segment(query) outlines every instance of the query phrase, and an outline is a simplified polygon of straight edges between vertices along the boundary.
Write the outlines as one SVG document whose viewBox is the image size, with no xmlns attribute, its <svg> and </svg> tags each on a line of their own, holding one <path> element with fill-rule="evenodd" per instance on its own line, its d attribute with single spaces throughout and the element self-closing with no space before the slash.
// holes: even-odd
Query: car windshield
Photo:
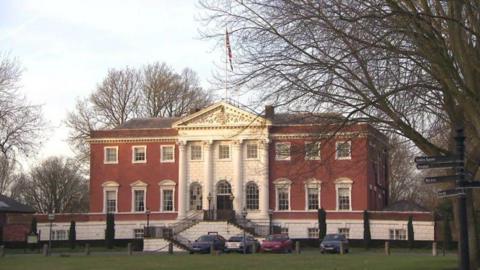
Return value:
<svg viewBox="0 0 480 270">
<path fill-rule="evenodd" d="M 283 235 L 271 235 L 267 236 L 266 240 L 271 241 L 283 241 L 287 239 L 287 237 Z"/>
<path fill-rule="evenodd" d="M 215 237 L 216 236 L 210 235 L 203 235 L 205 236 L 201 236 L 198 240 L 200 242 L 209 242 L 214 241 Z"/>
<path fill-rule="evenodd" d="M 326 241 L 339 241 L 344 239 L 343 235 L 339 234 L 328 234 L 330 235 L 326 235 L 324 239 Z"/>
<path fill-rule="evenodd" d="M 232 236 L 234 237 L 230 237 L 228 241 L 231 242 L 239 242 L 243 241 L 243 237 L 241 236 Z"/>
</svg>

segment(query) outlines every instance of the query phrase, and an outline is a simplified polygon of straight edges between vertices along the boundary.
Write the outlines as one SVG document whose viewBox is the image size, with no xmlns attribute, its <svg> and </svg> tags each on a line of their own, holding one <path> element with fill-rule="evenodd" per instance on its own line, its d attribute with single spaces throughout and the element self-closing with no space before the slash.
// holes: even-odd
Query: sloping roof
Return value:
<svg viewBox="0 0 480 270">
<path fill-rule="evenodd" d="M 3 195 L 0 195 L 0 212 L 5 213 L 35 213 L 36 211 L 31 207 L 23 204 L 13 199 Z"/>
<path fill-rule="evenodd" d="M 275 113 L 271 120 L 273 125 L 279 125 L 302 124 L 325 124 L 338 123 L 346 119 L 339 114 L 335 113 Z"/>
<path fill-rule="evenodd" d="M 385 207 L 382 211 L 396 211 L 401 212 L 405 211 L 405 212 L 409 211 L 413 211 L 422 212 L 428 211 L 427 209 L 414 202 L 409 201 L 405 200 L 401 200 L 391 204 Z"/>
<path fill-rule="evenodd" d="M 129 120 L 113 129 L 153 129 L 170 128 L 172 127 L 172 123 L 181 118 L 178 117 L 173 117 L 169 118 L 138 118 Z"/>
</svg>

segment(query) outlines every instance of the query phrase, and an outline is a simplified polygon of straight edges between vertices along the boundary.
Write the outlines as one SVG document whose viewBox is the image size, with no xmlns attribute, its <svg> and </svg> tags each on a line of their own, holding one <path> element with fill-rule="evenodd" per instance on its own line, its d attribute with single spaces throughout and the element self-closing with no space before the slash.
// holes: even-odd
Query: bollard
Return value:
<svg viewBox="0 0 480 270">
<path fill-rule="evenodd" d="M 0 248 L 0 257 L 4 257 L 5 255 L 5 249 L 4 245 L 1 245 Z"/>
<path fill-rule="evenodd" d="M 437 244 L 438 243 L 434 242 L 432 244 L 432 256 L 437 256 L 438 253 L 437 248 Z"/>
<path fill-rule="evenodd" d="M 342 242 L 340 242 L 339 253 L 342 255 L 344 255 L 344 243 Z"/>
<path fill-rule="evenodd" d="M 86 243 L 85 246 L 84 255 L 88 256 L 89 254 L 90 256 L 90 247 L 89 243 Z"/>
<path fill-rule="evenodd" d="M 133 251 L 132 247 L 132 243 L 129 242 L 127 245 L 127 253 L 130 257 L 132 255 Z"/>
<path fill-rule="evenodd" d="M 390 248 L 389 243 L 387 240 L 385 243 L 385 255 L 389 256 L 390 254 Z"/>
<path fill-rule="evenodd" d="M 43 247 L 42 251 L 43 256 L 49 256 L 49 249 L 48 244 L 44 244 Z"/>
<path fill-rule="evenodd" d="M 211 255 L 215 255 L 214 243 L 213 245 L 213 242 L 210 246 L 210 251 Z"/>
<path fill-rule="evenodd" d="M 300 243 L 301 242 L 297 241 L 295 243 L 295 250 L 296 254 L 300 254 L 301 250 L 300 249 Z"/>
<path fill-rule="evenodd" d="M 173 244 L 171 241 L 168 246 L 168 254 L 173 254 Z"/>
</svg>

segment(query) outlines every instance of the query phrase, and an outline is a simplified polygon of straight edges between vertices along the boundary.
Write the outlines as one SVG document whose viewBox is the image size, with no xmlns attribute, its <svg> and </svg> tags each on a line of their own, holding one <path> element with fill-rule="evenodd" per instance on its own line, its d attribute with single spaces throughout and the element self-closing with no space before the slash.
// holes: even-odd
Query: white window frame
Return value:
<svg viewBox="0 0 480 270">
<path fill-rule="evenodd" d="M 104 149 L 104 164 L 118 164 L 118 146 L 105 146 Z M 108 161 L 107 158 L 107 149 L 115 149 L 116 158 L 115 161 Z"/>
<path fill-rule="evenodd" d="M 307 160 L 321 160 L 321 143 L 316 141 L 305 141 L 304 145 L 305 155 L 304 159 Z M 310 144 L 314 144 L 317 146 L 318 150 L 318 152 L 316 156 L 308 156 L 309 151 L 308 153 L 307 145 L 309 145 Z"/>
<path fill-rule="evenodd" d="M 248 142 L 247 144 L 246 142 L 245 151 L 245 159 L 248 160 L 258 160 L 259 158 L 259 147 L 258 143 L 254 142 Z M 248 157 L 248 152 L 249 154 L 248 147 L 250 145 L 255 145 L 256 149 L 256 157 L 252 158 L 254 157 Z"/>
<path fill-rule="evenodd" d="M 199 144 L 190 144 L 189 148 L 188 146 L 189 156 L 189 160 L 193 162 L 198 162 L 203 161 L 204 155 L 203 151 L 204 149 L 203 145 Z M 193 146 L 198 147 L 200 147 L 200 158 L 198 159 L 192 159 L 193 155 L 191 154 L 193 153 L 192 148 Z"/>
<path fill-rule="evenodd" d="M 275 145 L 275 160 L 278 161 L 290 161 L 291 159 L 291 143 L 289 142 L 276 142 Z M 278 148 L 280 145 L 284 145 L 288 146 L 288 157 L 284 157 L 280 155 L 279 154 Z"/>
<path fill-rule="evenodd" d="M 351 160 L 352 152 L 352 148 L 351 141 L 349 140 L 347 141 L 336 141 L 335 150 L 335 154 L 336 160 Z M 349 156 L 341 157 L 338 156 L 338 146 L 341 144 L 345 144 L 346 142 L 349 146 Z"/>
<path fill-rule="evenodd" d="M 51 233 L 50 231 L 51 237 L 51 239 L 54 241 L 63 241 L 68 240 L 68 234 L 67 230 L 63 229 L 52 229 Z M 59 239 L 60 232 L 63 235 L 62 239 Z"/>
<path fill-rule="evenodd" d="M 147 206 L 147 184 L 139 180 L 130 185 L 131 187 L 131 212 L 134 213 L 145 213 L 148 207 Z M 135 208 L 135 191 L 144 191 L 143 200 L 144 204 L 144 208 L 143 211 L 136 211 Z"/>
<path fill-rule="evenodd" d="M 244 198 L 245 199 L 244 204 L 245 202 L 245 208 L 247 212 L 256 212 L 260 210 L 260 190 L 259 186 L 256 182 L 252 181 L 248 181 L 245 185 Z M 257 190 L 257 206 L 256 210 L 255 208 L 251 209 L 247 207 L 247 196 L 248 186 L 250 185 L 255 185 Z"/>
<path fill-rule="evenodd" d="M 288 179 L 284 178 L 280 178 L 282 179 L 278 179 L 273 182 L 275 186 L 275 210 L 279 212 L 284 212 L 291 211 L 291 187 L 292 181 Z M 288 194 L 288 209 L 284 209 L 280 210 L 279 207 L 279 189 L 281 189 L 282 188 L 287 188 Z"/>
<path fill-rule="evenodd" d="M 147 163 L 147 146 L 145 145 L 134 145 L 136 146 L 132 146 L 132 163 L 135 164 Z M 137 149 L 138 148 L 143 148 L 144 150 L 145 155 L 145 159 L 143 160 L 138 160 L 140 161 L 135 160 L 135 149 Z"/>
<path fill-rule="evenodd" d="M 133 239 L 144 239 L 145 233 L 144 229 L 142 228 L 136 228 L 134 229 L 133 230 Z M 140 236 L 140 231 L 141 233 L 141 237 L 136 237 L 139 236 Z"/>
<path fill-rule="evenodd" d="M 352 200 L 353 202 L 352 193 L 352 187 L 353 181 L 347 178 L 340 178 L 335 181 L 335 185 L 336 195 L 335 193 L 336 199 L 336 211 L 343 211 L 341 212 L 348 211 L 352 211 Z M 347 188 L 349 191 L 349 209 L 339 209 L 339 202 L 340 204 L 339 198 L 339 194 L 338 190 L 341 188 Z"/>
<path fill-rule="evenodd" d="M 160 162 L 163 163 L 174 163 L 175 161 L 175 145 L 161 145 L 160 148 Z M 172 159 L 164 159 L 164 152 L 163 152 L 165 148 L 172 148 Z"/>
<path fill-rule="evenodd" d="M 217 155 L 217 160 L 223 161 L 227 161 L 231 160 L 232 156 L 232 148 L 230 144 L 228 144 L 222 143 L 218 145 L 217 150 L 218 148 Z M 221 151 L 220 148 L 223 147 L 228 147 L 228 158 L 221 158 L 220 155 Z"/>
<path fill-rule="evenodd" d="M 339 227 L 341 228 L 337 228 L 338 235 L 339 234 L 340 234 L 344 235 L 346 239 L 350 239 L 350 228 L 346 227 Z M 347 232 L 346 234 L 341 232 L 341 230 L 346 230 Z"/>
<path fill-rule="evenodd" d="M 404 241 L 408 239 L 408 233 L 406 229 L 402 228 L 390 228 L 389 231 L 389 240 L 395 240 Z M 404 239 L 400 239 L 400 237 L 397 237 L 397 231 L 398 232 L 402 231 L 406 233 L 404 235 L 405 237 Z M 398 233 L 399 236 L 401 234 L 399 233 Z M 393 239 L 392 237 L 393 234 Z"/>
<path fill-rule="evenodd" d="M 177 212 L 176 211 L 175 204 L 175 192 L 176 184 L 174 181 L 170 180 L 163 180 L 159 183 L 160 191 L 160 212 L 169 213 Z M 163 196 L 164 196 L 163 191 L 165 190 L 171 190 L 172 192 L 172 206 L 173 204 L 172 210 L 166 211 L 168 210 L 164 210 L 163 203 L 164 203 Z"/>
<path fill-rule="evenodd" d="M 106 197 L 107 191 L 111 191 L 115 192 L 116 198 L 115 211 L 112 213 L 118 213 L 118 192 L 119 184 L 113 181 L 107 181 L 102 184 L 103 190 L 103 204 L 102 211 L 103 213 L 107 213 L 107 195 Z"/>
<path fill-rule="evenodd" d="M 317 227 L 311 227 L 307 228 L 307 238 L 312 239 L 318 239 L 319 237 L 319 228 Z M 311 233 L 312 229 L 314 231 L 313 234 L 315 235 L 311 236 Z"/>
<path fill-rule="evenodd" d="M 305 182 L 305 211 L 310 211 L 314 212 L 321 208 L 322 207 L 321 200 L 321 184 L 322 182 L 313 178 L 306 181 Z M 314 188 L 318 189 L 318 208 L 316 209 L 309 209 L 309 206 L 308 189 L 312 189 L 310 188 Z"/>
</svg>

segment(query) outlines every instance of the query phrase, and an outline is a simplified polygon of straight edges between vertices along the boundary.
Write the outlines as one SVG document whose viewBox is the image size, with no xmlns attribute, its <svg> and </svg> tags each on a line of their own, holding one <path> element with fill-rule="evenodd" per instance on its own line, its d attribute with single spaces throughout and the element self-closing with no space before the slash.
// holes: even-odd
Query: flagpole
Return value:
<svg viewBox="0 0 480 270">
<path fill-rule="evenodd" d="M 228 36 L 228 31 L 226 27 L 225 36 L 225 102 L 227 99 L 228 94 L 227 92 L 228 74 L 228 46 L 227 42 Z"/>
</svg>

